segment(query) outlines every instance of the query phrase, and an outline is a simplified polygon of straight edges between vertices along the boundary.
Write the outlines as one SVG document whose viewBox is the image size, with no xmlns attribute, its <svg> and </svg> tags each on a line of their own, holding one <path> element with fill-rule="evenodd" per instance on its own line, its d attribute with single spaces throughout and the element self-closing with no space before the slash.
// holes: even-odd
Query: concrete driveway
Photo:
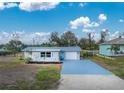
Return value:
<svg viewBox="0 0 124 93">
<path fill-rule="evenodd" d="M 59 90 L 112 90 L 110 89 L 115 90 L 123 90 L 124 88 L 124 80 L 121 79 L 113 74 L 109 71 L 93 62 L 89 60 L 82 60 L 78 61 L 64 61 L 61 72 L 61 81 L 59 86 L 58 87 Z"/>
<path fill-rule="evenodd" d="M 72 60 L 70 61 L 63 61 L 63 66 L 62 67 L 61 74 L 74 74 L 72 75 L 81 74 L 91 74 L 89 75 L 93 74 L 97 74 L 108 75 L 113 74 L 111 72 L 107 70 L 93 62 L 89 60 L 78 60 L 74 61 L 76 60 Z"/>
</svg>

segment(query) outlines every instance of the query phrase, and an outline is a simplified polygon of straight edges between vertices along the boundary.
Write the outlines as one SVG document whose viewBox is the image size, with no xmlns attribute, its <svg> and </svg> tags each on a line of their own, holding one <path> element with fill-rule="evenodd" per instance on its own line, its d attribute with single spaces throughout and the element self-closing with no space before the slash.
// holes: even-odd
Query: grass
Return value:
<svg viewBox="0 0 124 93">
<path fill-rule="evenodd" d="M 40 69 L 36 75 L 36 84 L 35 84 L 37 88 L 42 89 L 50 89 L 55 87 L 56 85 L 56 88 L 59 82 L 60 77 L 60 73 L 58 69 L 54 67 L 50 67 L 52 68 Z"/>
<path fill-rule="evenodd" d="M 115 58 L 114 60 L 101 57 L 95 56 L 89 58 L 98 64 L 109 70 L 115 74 L 116 75 L 123 79 L 124 79 L 124 56 L 118 57 L 112 57 Z"/>
<path fill-rule="evenodd" d="M 28 59 L 16 58 L 15 59 L 10 61 L 10 62 L 5 63 L 1 63 L 0 66 L 0 68 L 12 68 L 17 66 L 17 65 L 29 63 L 28 62 L 31 60 L 27 58 Z"/>
<path fill-rule="evenodd" d="M 28 58 L 17 58 L 12 62 L 19 63 L 27 63 L 32 59 Z"/>
<path fill-rule="evenodd" d="M 1 84 L 0 87 L 1 90 L 29 90 L 33 87 L 31 83 L 24 81 L 17 81 L 16 83 L 12 84 Z"/>
<path fill-rule="evenodd" d="M 60 67 L 62 67 L 58 64 L 54 65 L 48 65 L 42 64 L 36 65 L 38 64 L 30 65 L 24 63 L 26 63 L 30 60 L 29 59 L 25 59 L 15 58 L 13 60 L 9 60 L 11 61 L 6 63 L 2 62 L 0 64 L 0 68 L 1 72 L 3 69 L 5 74 L 2 75 L 5 75 L 7 77 L 8 74 L 14 75 L 13 73 L 16 73 L 12 71 L 20 71 L 18 72 L 25 73 L 21 75 L 26 75 L 27 72 L 27 75 L 31 75 L 26 77 L 30 77 L 34 79 L 31 81 L 27 79 L 29 78 L 25 79 L 20 79 L 16 80 L 16 78 L 13 83 L 8 82 L 0 84 L 0 89 L 3 90 L 40 90 L 53 89 L 57 89 L 58 83 L 59 85 L 60 73 Z M 32 73 L 33 70 L 33 74 L 29 74 L 28 72 Z M 18 70 L 23 70 L 21 71 Z M 11 72 L 12 72 L 12 73 L 8 73 Z M 2 71 L 1 73 L 3 73 Z"/>
<path fill-rule="evenodd" d="M 31 82 L 24 80 L 14 82 L 16 83 L 8 84 L 0 84 L 0 89 L 3 90 L 41 90 L 52 89 L 56 89 L 59 83 L 60 75 L 60 69 L 59 69 L 55 66 L 46 66 L 48 67 L 39 68 L 36 73 L 35 76 L 34 80 L 35 81 Z"/>
</svg>

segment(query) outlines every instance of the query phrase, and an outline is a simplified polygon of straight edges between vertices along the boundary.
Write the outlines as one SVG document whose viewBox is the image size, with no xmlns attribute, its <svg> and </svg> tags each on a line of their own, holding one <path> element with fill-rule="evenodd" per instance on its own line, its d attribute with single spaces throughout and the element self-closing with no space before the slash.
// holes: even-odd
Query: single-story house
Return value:
<svg viewBox="0 0 124 93">
<path fill-rule="evenodd" d="M 10 54 L 11 52 L 4 48 L 1 48 L 0 51 L 0 56 L 4 56 Z"/>
<path fill-rule="evenodd" d="M 99 45 L 99 54 L 101 54 L 107 56 L 115 56 L 124 55 L 124 38 L 118 38 L 108 41 L 106 41 L 106 42 Z M 119 49 L 117 53 L 113 52 L 115 51 L 110 49 L 112 45 L 118 45 L 119 47 Z"/>
<path fill-rule="evenodd" d="M 31 58 L 31 61 L 42 62 L 60 62 L 62 60 L 80 60 L 80 54 L 81 48 L 77 46 L 75 47 L 28 47 L 22 50 L 24 53 L 24 58 Z"/>
</svg>

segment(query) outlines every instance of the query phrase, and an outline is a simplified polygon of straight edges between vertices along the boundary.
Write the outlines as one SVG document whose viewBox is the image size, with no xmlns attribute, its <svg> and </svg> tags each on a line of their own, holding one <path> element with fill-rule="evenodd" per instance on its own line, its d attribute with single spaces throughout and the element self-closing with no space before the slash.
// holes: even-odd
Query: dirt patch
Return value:
<svg viewBox="0 0 124 93">
<path fill-rule="evenodd" d="M 16 57 L 0 57 L 0 65 L 1 65 L 4 67 L 0 67 L 0 84 L 11 84 L 16 82 L 19 81 L 33 82 L 35 80 L 35 76 L 38 70 L 44 68 L 51 66 L 58 66 L 59 69 L 60 66 L 56 64 L 23 64 L 25 63 L 21 64 L 19 63 L 18 65 L 17 63 L 13 66 L 10 65 L 14 65 L 9 63 L 13 62 L 14 59 L 16 59 Z M 3 66 L 4 64 L 5 66 Z"/>
<path fill-rule="evenodd" d="M 8 63 L 9 63 L 16 59 L 16 57 L 12 56 L 0 56 L 0 64 L 5 63 L 3 64 Z"/>
</svg>

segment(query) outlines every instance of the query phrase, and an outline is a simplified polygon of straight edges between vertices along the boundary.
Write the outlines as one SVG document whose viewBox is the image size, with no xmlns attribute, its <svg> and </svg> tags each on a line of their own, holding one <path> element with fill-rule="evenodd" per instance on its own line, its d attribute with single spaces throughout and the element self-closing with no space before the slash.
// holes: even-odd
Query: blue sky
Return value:
<svg viewBox="0 0 124 93">
<path fill-rule="evenodd" d="M 96 37 L 99 38 L 99 34 L 102 30 L 107 28 L 111 34 L 111 35 L 116 36 L 117 33 L 118 35 L 118 32 L 123 32 L 124 26 L 124 3 L 96 3 L 98 2 L 90 3 L 84 3 L 78 2 L 80 3 L 68 2 L 70 3 L 65 2 L 67 3 L 46 4 L 27 4 L 18 5 L 21 3 L 13 3 L 9 4 L 9 3 L 0 4 L 0 32 L 2 35 L 0 38 L 7 37 L 3 35 L 10 34 L 16 32 L 22 32 L 29 35 L 30 34 L 31 35 L 37 33 L 39 33 L 41 36 L 46 35 L 46 36 L 51 32 L 57 31 L 60 33 L 62 33 L 68 30 L 72 31 L 73 32 L 79 37 L 86 37 L 88 31 L 94 31 L 92 32 L 96 33 Z M 92 25 L 89 27 L 84 27 L 88 24 L 88 25 Z M 73 28 L 74 25 L 76 25 L 76 29 L 75 27 Z M 28 7 L 24 7 L 28 5 L 30 6 Z M 71 24 L 71 20 L 72 22 L 74 24 Z M 96 26 L 92 26 L 95 24 L 96 24 Z M 101 15 L 101 18 L 98 17 Z M 82 20 L 82 19 L 84 19 L 83 23 Z"/>
</svg>

